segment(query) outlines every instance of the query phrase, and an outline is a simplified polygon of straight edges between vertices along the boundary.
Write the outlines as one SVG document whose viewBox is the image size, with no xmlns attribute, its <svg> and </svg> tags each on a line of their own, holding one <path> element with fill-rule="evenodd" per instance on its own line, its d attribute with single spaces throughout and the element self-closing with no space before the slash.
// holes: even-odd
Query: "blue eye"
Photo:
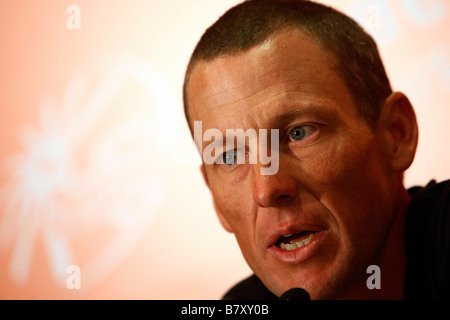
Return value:
<svg viewBox="0 0 450 320">
<path fill-rule="evenodd" d="M 299 141 L 303 140 L 307 138 L 311 135 L 316 131 L 316 128 L 314 126 L 308 125 L 301 125 L 303 126 L 298 126 L 293 128 L 290 132 L 290 139 L 293 141 Z"/>
<path fill-rule="evenodd" d="M 295 128 L 290 132 L 290 136 L 292 140 L 297 141 L 303 140 L 306 136 L 306 130 L 304 126 L 300 126 Z"/>
<path fill-rule="evenodd" d="M 231 150 L 224 153 L 223 153 L 222 157 L 223 163 L 229 166 L 234 165 L 237 161 L 237 153 L 235 150 Z"/>
</svg>

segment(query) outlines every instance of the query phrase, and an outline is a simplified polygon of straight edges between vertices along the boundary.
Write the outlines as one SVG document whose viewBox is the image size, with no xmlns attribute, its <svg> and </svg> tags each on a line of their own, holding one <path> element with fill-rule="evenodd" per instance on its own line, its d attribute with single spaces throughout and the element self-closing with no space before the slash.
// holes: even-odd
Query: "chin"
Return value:
<svg viewBox="0 0 450 320">
<path fill-rule="evenodd" d="M 288 290 L 294 288 L 301 288 L 306 290 L 309 294 L 312 300 L 328 300 L 339 299 L 344 296 L 347 289 L 344 284 L 351 283 L 356 272 L 350 268 L 335 268 L 331 265 L 325 271 L 322 263 L 322 267 L 313 268 L 298 270 L 285 270 L 281 272 L 279 267 L 277 272 L 271 272 L 267 270 L 264 273 L 273 275 L 269 277 L 259 277 L 270 291 L 279 297 Z"/>
</svg>

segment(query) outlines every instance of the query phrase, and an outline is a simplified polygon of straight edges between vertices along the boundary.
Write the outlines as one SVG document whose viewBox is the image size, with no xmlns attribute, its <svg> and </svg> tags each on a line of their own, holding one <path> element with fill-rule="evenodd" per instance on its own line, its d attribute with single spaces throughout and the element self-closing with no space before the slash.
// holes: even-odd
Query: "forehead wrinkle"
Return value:
<svg viewBox="0 0 450 320">
<path fill-rule="evenodd" d="M 210 101 L 209 108 L 213 110 L 219 110 L 223 108 L 230 107 L 243 101 L 242 107 L 257 107 L 262 104 L 266 103 L 268 100 L 275 99 L 280 96 L 290 94 L 288 93 L 300 94 L 304 94 L 308 92 L 303 87 L 301 81 L 297 79 L 293 79 L 291 80 L 286 80 L 270 84 L 248 95 L 237 99 L 233 101 L 228 101 L 224 102 L 220 101 Z M 266 91 L 278 86 L 281 88 L 260 98 L 256 96 L 265 94 L 265 90 Z M 296 84 L 300 83 L 300 84 L 296 86 L 290 86 L 290 84 Z M 252 98 L 256 98 L 256 102 L 252 103 Z M 230 92 L 229 95 L 233 96 L 236 95 Z M 221 93 L 217 93 L 215 96 L 219 95 Z M 229 93 L 227 91 L 224 95 Z M 213 97 L 212 95 L 210 99 Z M 226 98 L 223 100 L 227 100 Z"/>
<path fill-rule="evenodd" d="M 227 100 L 227 96 L 235 96 L 236 91 L 245 91 L 240 88 L 246 88 L 250 82 L 260 82 L 264 83 L 264 78 L 275 78 L 280 72 L 280 70 L 275 70 L 270 72 L 269 72 L 259 76 L 255 79 L 253 79 L 248 82 L 241 84 L 243 85 L 238 85 L 231 87 L 227 87 L 219 92 L 214 92 L 210 95 L 205 97 L 205 99 L 210 100 L 216 98 L 214 97 L 222 96 L 225 98 L 217 100 Z M 224 106 L 233 104 L 243 100 L 251 98 L 255 96 L 262 91 L 273 87 L 278 85 L 282 82 L 285 83 L 296 82 L 300 81 L 298 79 L 286 80 L 283 79 L 282 81 L 277 81 L 275 80 L 271 83 L 260 88 L 254 92 L 242 96 L 237 99 L 233 101 L 228 102 L 221 104 Z"/>
<path fill-rule="evenodd" d="M 251 79 L 250 82 L 255 82 L 260 80 L 264 80 L 266 78 L 275 74 L 279 74 L 281 70 L 278 70 L 276 69 L 272 71 L 265 71 L 264 74 L 260 74 L 258 77 L 254 78 Z M 241 85 L 231 86 L 226 86 L 228 87 L 224 90 L 217 92 L 213 92 L 213 94 L 211 94 L 211 97 L 224 92 L 225 91 L 233 90 L 238 89 L 244 87 L 249 83 L 247 82 Z M 234 74 L 232 72 L 232 76 L 228 78 L 232 80 L 228 82 L 234 83 L 233 78 Z M 241 73 L 244 73 L 242 70 Z M 225 75 L 223 78 L 225 79 Z"/>
</svg>

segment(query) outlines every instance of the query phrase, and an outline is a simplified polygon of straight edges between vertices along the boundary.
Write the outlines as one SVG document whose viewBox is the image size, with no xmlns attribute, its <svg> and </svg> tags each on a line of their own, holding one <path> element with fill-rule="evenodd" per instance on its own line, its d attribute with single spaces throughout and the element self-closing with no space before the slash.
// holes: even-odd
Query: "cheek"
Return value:
<svg viewBox="0 0 450 320">
<path fill-rule="evenodd" d="M 387 229 L 390 218 L 389 213 L 391 209 L 390 198 L 392 193 L 388 166 L 385 159 L 375 146 L 375 142 L 365 141 L 364 143 L 348 145 L 344 147 L 335 149 L 332 156 L 326 161 L 316 164 L 315 175 L 321 180 L 317 182 L 322 188 L 318 196 L 321 202 L 333 215 L 336 221 L 335 232 L 340 235 L 341 245 L 353 251 L 359 251 L 358 248 L 368 248 L 376 246 L 384 236 L 382 231 Z M 377 199 L 389 199 L 383 203 Z"/>
<path fill-rule="evenodd" d="M 247 189 L 243 189 L 243 185 L 231 185 L 227 184 L 226 187 L 218 185 L 216 186 L 212 186 L 211 190 L 214 198 L 216 209 L 222 217 L 230 226 L 236 237 L 241 237 L 241 234 L 245 234 L 251 224 L 252 219 L 251 194 Z"/>
<path fill-rule="evenodd" d="M 309 179 L 315 183 L 316 187 L 320 188 L 323 194 L 327 193 L 334 194 L 351 193 L 348 195 L 358 198 L 365 193 L 369 186 L 373 183 L 377 184 L 386 177 L 387 167 L 386 161 L 380 153 L 375 139 L 366 133 L 367 138 L 361 138 L 365 133 L 361 133 L 359 137 L 355 133 L 353 139 L 349 138 L 338 140 L 328 144 L 326 148 L 321 152 L 320 157 L 310 159 L 309 161 L 305 161 L 304 167 Z"/>
<path fill-rule="evenodd" d="M 220 213 L 222 217 L 229 225 L 234 236 L 245 259 L 250 266 L 254 266 L 257 259 L 258 252 L 255 229 L 256 225 L 256 212 L 257 210 L 253 200 L 252 194 L 249 188 L 242 183 L 228 188 L 226 190 L 220 189 L 213 189 L 214 199 L 216 208 Z"/>
</svg>

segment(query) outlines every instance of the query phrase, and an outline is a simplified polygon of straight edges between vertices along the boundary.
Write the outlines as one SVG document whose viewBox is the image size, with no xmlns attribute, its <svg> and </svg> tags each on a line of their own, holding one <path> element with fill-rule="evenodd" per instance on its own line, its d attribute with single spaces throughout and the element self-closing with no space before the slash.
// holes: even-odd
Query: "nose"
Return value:
<svg viewBox="0 0 450 320">
<path fill-rule="evenodd" d="M 279 170 L 275 175 L 261 175 L 259 168 L 259 166 L 253 166 L 253 199 L 260 207 L 274 207 L 286 205 L 293 201 L 297 197 L 298 189 L 295 178 L 286 170 Z"/>
</svg>

